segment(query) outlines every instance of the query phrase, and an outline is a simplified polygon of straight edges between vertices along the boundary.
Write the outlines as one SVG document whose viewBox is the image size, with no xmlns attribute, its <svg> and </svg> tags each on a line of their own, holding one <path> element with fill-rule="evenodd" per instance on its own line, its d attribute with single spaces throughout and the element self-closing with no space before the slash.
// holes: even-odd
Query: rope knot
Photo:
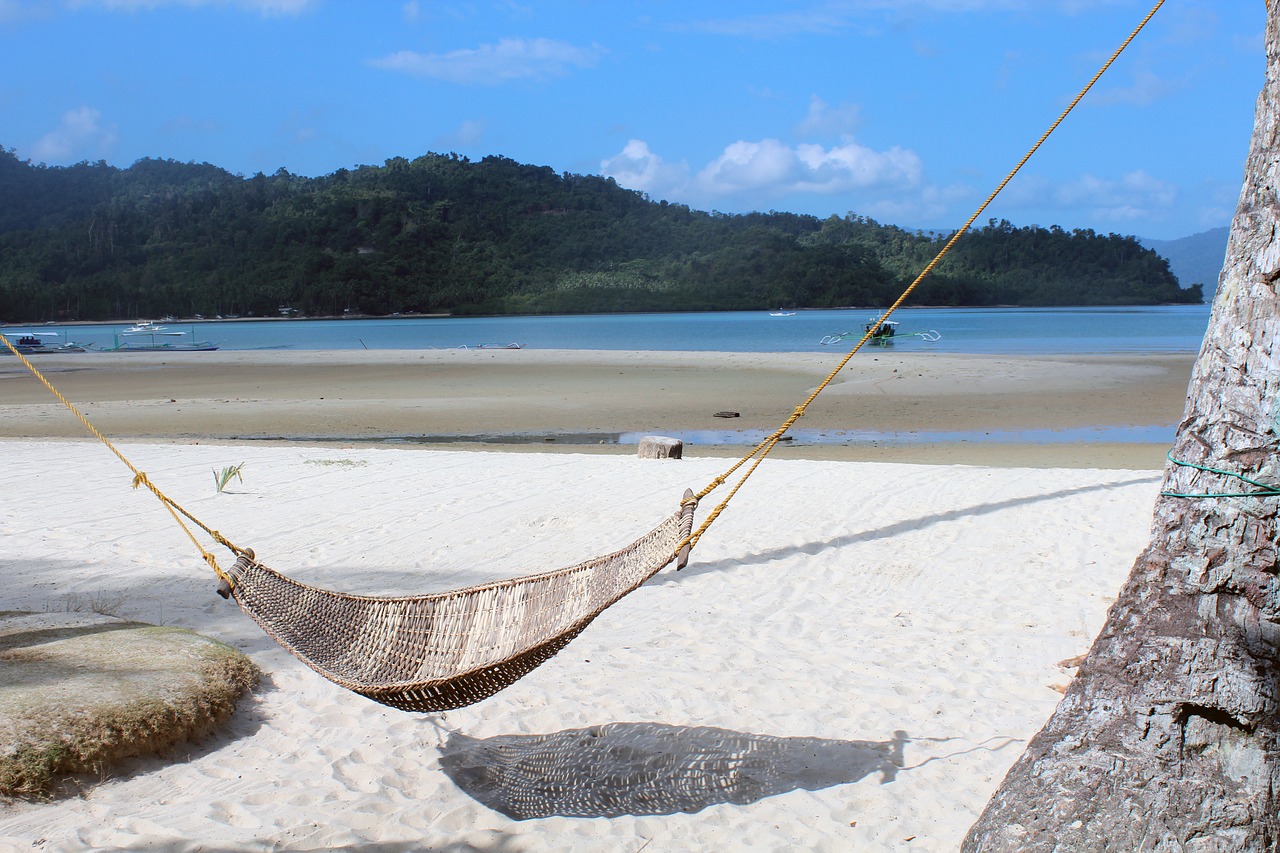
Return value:
<svg viewBox="0 0 1280 853">
<path fill-rule="evenodd" d="M 234 584 L 230 576 L 225 573 L 218 564 L 215 555 L 204 550 L 203 557 L 209 567 L 221 581 L 227 585 L 228 589 L 233 588 Z"/>
<path fill-rule="evenodd" d="M 145 472 L 137 471 L 132 482 L 132 488 L 136 489 L 142 486 L 152 489 L 153 487 Z"/>
</svg>

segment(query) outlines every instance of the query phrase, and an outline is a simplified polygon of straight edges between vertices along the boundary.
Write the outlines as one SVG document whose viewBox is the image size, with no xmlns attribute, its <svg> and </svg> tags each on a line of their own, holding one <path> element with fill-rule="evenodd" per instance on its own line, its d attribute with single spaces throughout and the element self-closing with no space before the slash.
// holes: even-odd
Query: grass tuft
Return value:
<svg viewBox="0 0 1280 853">
<path fill-rule="evenodd" d="M 241 462 L 239 465 L 231 466 L 226 466 L 219 471 L 218 469 L 213 469 L 213 474 L 217 493 L 222 493 L 227 485 L 233 478 L 243 482 L 242 473 L 242 469 L 245 463 Z"/>
<path fill-rule="evenodd" d="M 115 617 L 120 617 L 122 608 L 128 599 L 127 591 L 114 593 L 101 591 L 88 595 L 82 595 L 78 593 L 69 593 L 63 596 L 61 607 L 52 608 L 46 605 L 44 611 L 49 612 L 83 613 L 87 612 Z"/>
</svg>

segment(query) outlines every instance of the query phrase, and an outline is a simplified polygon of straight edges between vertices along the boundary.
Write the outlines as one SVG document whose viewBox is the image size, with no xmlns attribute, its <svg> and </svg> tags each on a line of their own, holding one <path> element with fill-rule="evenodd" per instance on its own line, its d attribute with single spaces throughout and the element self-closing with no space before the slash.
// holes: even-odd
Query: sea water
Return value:
<svg viewBox="0 0 1280 853">
<path fill-rule="evenodd" d="M 268 320 L 174 321 L 161 323 L 169 329 L 188 332 L 191 339 L 218 343 L 223 350 L 259 350 L 428 349 L 517 345 L 522 348 L 654 351 L 783 352 L 843 352 L 853 345 L 869 322 L 880 314 L 874 309 L 786 311 L 783 317 L 766 311 L 459 318 L 452 317 L 321 320 Z M 899 323 L 893 345 L 897 351 L 1026 355 L 1051 354 L 1198 352 L 1209 318 L 1209 305 L 1087 308 L 901 309 L 892 316 Z M 126 324 L 59 326 L 71 341 L 107 348 Z"/>
</svg>

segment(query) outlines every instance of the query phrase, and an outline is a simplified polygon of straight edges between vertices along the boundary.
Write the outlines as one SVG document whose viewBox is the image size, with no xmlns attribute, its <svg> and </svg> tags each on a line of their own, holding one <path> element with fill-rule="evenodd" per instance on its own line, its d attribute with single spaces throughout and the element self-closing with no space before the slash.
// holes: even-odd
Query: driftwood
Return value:
<svg viewBox="0 0 1280 853">
<path fill-rule="evenodd" d="M 1139 557 L 1103 628 L 1051 719 L 1010 772 L 965 841 L 964 850 L 1050 851 L 1054 850 L 1235 851 L 1280 849 L 1280 582 L 1277 577 L 1277 497 L 1222 497 L 1258 488 L 1231 476 L 1170 462 L 1155 509 L 1151 543 Z M 1280 382 L 1280 306 L 1277 299 L 1280 265 L 1280 4 L 1268 5 L 1266 84 L 1258 101 L 1250 156 L 1210 324 L 1191 381 L 1186 410 L 1171 453 L 1171 459 L 1246 476 L 1259 483 L 1280 482 L 1277 446 Z"/>
</svg>

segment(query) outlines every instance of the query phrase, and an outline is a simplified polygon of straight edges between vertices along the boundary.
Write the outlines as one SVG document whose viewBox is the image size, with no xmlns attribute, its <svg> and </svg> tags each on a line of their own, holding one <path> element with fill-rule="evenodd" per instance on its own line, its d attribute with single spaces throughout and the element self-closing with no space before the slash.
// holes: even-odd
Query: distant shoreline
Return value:
<svg viewBox="0 0 1280 853">
<path fill-rule="evenodd" d="M 559 316 L 617 316 L 655 314 L 759 313 L 759 309 L 717 309 L 659 311 L 655 310 L 567 313 L 541 313 L 459 314 L 447 312 L 378 314 L 212 317 L 155 319 L 156 323 L 193 324 L 213 324 L 226 322 L 315 321 L 433 319 L 510 318 L 529 318 Z M 921 309 L 947 311 L 996 310 L 1024 310 L 1138 308 L 1193 306 L 1208 306 L 1208 302 L 1192 303 L 1162 302 L 1107 305 L 1043 306 L 1010 304 L 988 305 L 908 305 L 899 310 Z M 128 325 L 149 320 L 143 317 L 91 320 L 62 320 L 25 323 L 15 322 L 0 322 L 0 332 L 12 328 L 33 328 L 114 325 Z M 886 307 L 856 306 L 832 306 L 820 308 L 785 308 L 790 312 L 851 311 L 867 312 L 879 318 Z"/>
</svg>

